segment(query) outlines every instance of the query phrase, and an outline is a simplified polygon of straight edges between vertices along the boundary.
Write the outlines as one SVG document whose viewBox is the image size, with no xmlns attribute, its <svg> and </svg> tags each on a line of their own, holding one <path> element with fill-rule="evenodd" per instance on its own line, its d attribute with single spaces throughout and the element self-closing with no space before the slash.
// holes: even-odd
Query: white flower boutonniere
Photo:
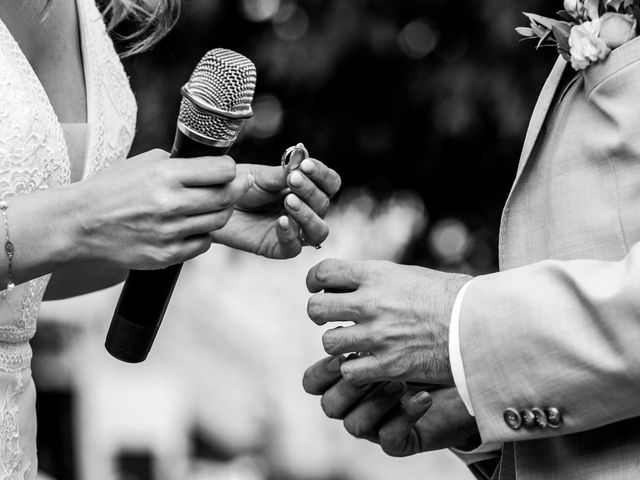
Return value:
<svg viewBox="0 0 640 480">
<path fill-rule="evenodd" d="M 561 19 L 554 19 L 530 13 L 524 13 L 530 21 L 530 27 L 520 27 L 515 30 L 527 39 L 537 40 L 537 48 L 544 46 L 556 46 L 559 52 L 572 66 L 576 70 L 583 70 L 592 64 L 606 59 L 612 50 L 621 46 L 640 34 L 640 0 L 564 0 L 564 9 L 557 13 Z"/>
</svg>

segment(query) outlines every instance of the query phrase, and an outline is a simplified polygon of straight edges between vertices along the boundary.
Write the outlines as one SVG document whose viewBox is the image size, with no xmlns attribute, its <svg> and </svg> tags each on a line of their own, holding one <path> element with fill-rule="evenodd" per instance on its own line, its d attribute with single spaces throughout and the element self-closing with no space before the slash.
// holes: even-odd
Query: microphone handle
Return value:
<svg viewBox="0 0 640 480">
<path fill-rule="evenodd" d="M 130 271 L 118 301 L 105 342 L 106 349 L 115 358 L 128 363 L 139 363 L 146 360 L 164 316 L 183 264 L 176 264 L 160 270 Z M 197 142 L 177 130 L 171 157 L 190 158 L 204 156 L 221 156 L 226 154 L 230 147 L 214 147 Z"/>
</svg>

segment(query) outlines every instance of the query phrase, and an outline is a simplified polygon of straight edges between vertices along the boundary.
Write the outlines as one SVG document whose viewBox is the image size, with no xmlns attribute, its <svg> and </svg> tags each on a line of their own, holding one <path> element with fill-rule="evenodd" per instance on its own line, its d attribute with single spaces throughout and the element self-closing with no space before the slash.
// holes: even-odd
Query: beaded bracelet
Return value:
<svg viewBox="0 0 640 480">
<path fill-rule="evenodd" d="M 7 273 L 8 281 L 6 290 L 2 292 L 2 297 L 5 298 L 8 293 L 12 291 L 15 287 L 13 279 L 13 258 L 15 249 L 14 245 L 10 239 L 10 235 L 8 217 L 7 213 L 8 209 L 8 203 L 4 200 L 0 202 L 0 211 L 2 212 L 5 228 L 6 238 L 4 246 L 4 250 L 8 260 L 8 275 Z"/>
</svg>

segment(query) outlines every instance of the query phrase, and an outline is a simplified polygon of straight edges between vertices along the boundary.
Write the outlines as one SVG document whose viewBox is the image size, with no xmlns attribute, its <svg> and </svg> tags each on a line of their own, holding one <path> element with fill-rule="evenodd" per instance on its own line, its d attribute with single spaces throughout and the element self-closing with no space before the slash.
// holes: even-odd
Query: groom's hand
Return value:
<svg viewBox="0 0 640 480">
<path fill-rule="evenodd" d="M 341 372 L 346 380 L 356 386 L 386 380 L 398 380 L 431 384 L 454 385 L 449 360 L 448 339 L 452 308 L 458 292 L 470 278 L 466 275 L 450 274 L 413 266 L 404 266 L 386 262 L 359 262 L 339 260 L 325 260 L 311 269 L 307 277 L 307 285 L 310 293 L 317 293 L 308 301 L 308 314 L 315 323 L 321 325 L 331 322 L 354 322 L 353 326 L 335 328 L 326 332 L 323 337 L 324 350 L 331 355 L 359 352 L 365 354 L 342 365 Z"/>
<path fill-rule="evenodd" d="M 331 418 L 343 420 L 345 429 L 352 435 L 379 444 L 388 455 L 400 457 L 446 448 L 475 448 L 479 440 L 477 427 L 474 419 L 469 414 L 456 389 L 448 388 L 428 392 L 424 386 L 395 381 L 357 387 L 345 381 L 340 374 L 340 367 L 343 362 L 342 357 L 328 357 L 309 367 L 304 374 L 303 385 L 306 392 L 315 395 L 322 395 L 321 404 L 325 414 Z"/>
</svg>

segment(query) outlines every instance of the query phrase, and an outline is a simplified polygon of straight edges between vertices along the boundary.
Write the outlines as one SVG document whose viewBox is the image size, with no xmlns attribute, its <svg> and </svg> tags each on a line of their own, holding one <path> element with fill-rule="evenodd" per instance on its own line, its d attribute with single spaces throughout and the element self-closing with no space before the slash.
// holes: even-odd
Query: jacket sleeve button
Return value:
<svg viewBox="0 0 640 480">
<path fill-rule="evenodd" d="M 559 409 L 554 407 L 550 407 L 545 410 L 545 412 L 548 422 L 548 426 L 551 428 L 558 428 L 562 425 L 563 421 L 562 415 Z"/>
<path fill-rule="evenodd" d="M 534 414 L 535 418 L 535 422 L 537 426 L 543 429 L 548 427 L 548 421 L 547 417 L 545 413 L 542 409 L 535 407 L 537 408 L 532 408 L 532 413 Z"/>
<path fill-rule="evenodd" d="M 503 416 L 506 423 L 512 430 L 517 430 L 521 428 L 523 423 L 522 417 L 518 411 L 514 408 L 507 408 L 504 413 Z"/>
<path fill-rule="evenodd" d="M 521 413 L 522 420 L 525 427 L 530 428 L 536 425 L 536 419 L 534 414 L 532 410 L 528 409 L 524 409 Z"/>
</svg>

